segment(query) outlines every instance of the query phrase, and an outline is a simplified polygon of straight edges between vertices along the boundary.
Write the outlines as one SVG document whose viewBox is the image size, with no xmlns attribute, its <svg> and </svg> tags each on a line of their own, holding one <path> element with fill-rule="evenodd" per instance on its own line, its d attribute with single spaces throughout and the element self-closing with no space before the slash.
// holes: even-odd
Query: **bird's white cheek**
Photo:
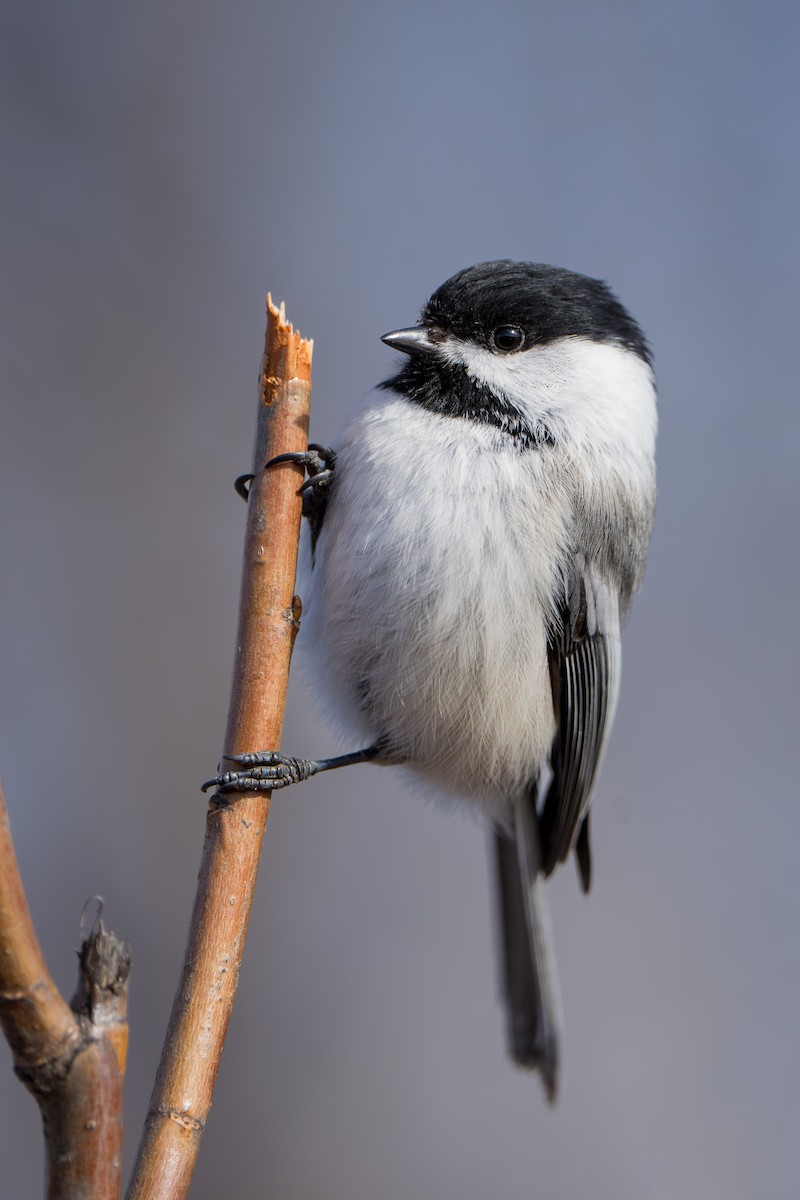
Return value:
<svg viewBox="0 0 800 1200">
<path fill-rule="evenodd" d="M 444 346 L 444 355 L 450 362 L 463 366 L 471 378 L 498 394 L 511 399 L 518 395 L 530 396 L 532 392 L 538 392 L 547 388 L 548 384 L 540 353 L 536 349 L 511 355 L 497 354 L 473 344 L 451 338 Z"/>
<path fill-rule="evenodd" d="M 574 444 L 624 446 L 633 440 L 644 455 L 652 455 L 655 431 L 655 392 L 651 369 L 637 354 L 619 346 L 581 337 L 569 337 L 515 354 L 503 355 L 451 338 L 445 352 L 450 361 L 462 364 L 472 378 L 511 403 L 532 423 L 543 422 L 558 436 Z"/>
</svg>

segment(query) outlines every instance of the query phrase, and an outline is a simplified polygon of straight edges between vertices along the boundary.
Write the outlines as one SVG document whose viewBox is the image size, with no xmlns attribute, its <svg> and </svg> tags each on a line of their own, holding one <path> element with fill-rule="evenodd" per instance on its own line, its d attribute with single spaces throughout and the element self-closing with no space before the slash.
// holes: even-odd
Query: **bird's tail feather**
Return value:
<svg viewBox="0 0 800 1200">
<path fill-rule="evenodd" d="M 502 979 L 507 1016 L 510 1053 L 517 1064 L 540 1070 L 549 1102 L 554 1102 L 557 1093 L 563 1038 L 563 1019 L 550 916 L 540 864 L 539 841 L 536 821 L 535 798 L 525 797 L 515 812 L 513 834 L 495 831 Z"/>
</svg>

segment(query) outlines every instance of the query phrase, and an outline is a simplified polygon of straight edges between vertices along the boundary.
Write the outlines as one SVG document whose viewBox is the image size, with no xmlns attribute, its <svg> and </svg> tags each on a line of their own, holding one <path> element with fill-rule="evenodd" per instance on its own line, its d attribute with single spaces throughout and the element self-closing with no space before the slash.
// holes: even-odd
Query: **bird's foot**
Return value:
<svg viewBox="0 0 800 1200">
<path fill-rule="evenodd" d="M 290 757 L 275 751 L 259 752 L 225 756 L 226 760 L 239 764 L 244 769 L 222 772 L 204 783 L 201 790 L 205 792 L 211 788 L 216 788 L 216 794 L 223 796 L 236 792 L 266 792 L 280 789 L 305 780 L 316 774 L 322 768 L 318 762 Z"/>
<path fill-rule="evenodd" d="M 295 463 L 305 467 L 309 476 L 299 488 L 303 495 L 303 515 L 311 522 L 312 530 L 317 531 L 321 525 L 335 471 L 336 453 L 331 448 L 312 443 L 305 452 L 289 452 L 277 456 L 265 463 L 265 469 L 287 462 Z"/>
<path fill-rule="evenodd" d="M 335 450 L 312 442 L 305 452 L 287 452 L 266 461 L 264 470 L 285 463 L 292 463 L 304 466 L 309 474 L 299 490 L 303 493 L 303 515 L 309 517 L 315 516 L 321 503 L 323 508 L 327 497 L 327 491 L 333 479 L 336 459 Z M 249 485 L 255 477 L 251 472 L 237 477 L 234 484 L 236 492 L 247 502 L 249 495 Z"/>
</svg>

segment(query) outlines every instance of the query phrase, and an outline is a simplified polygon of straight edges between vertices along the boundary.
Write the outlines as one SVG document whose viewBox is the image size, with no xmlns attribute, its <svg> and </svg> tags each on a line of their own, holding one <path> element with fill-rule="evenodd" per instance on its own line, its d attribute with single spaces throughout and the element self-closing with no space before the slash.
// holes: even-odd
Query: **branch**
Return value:
<svg viewBox="0 0 800 1200">
<path fill-rule="evenodd" d="M 269 804 L 269 794 L 238 794 L 228 806 L 209 805 L 201 866 L 184 963 L 127 1200 L 179 1200 L 187 1195 L 208 1113 L 236 989 Z M 299 617 L 299 605 L 293 596 L 302 502 L 298 492 L 304 470 L 290 463 L 264 472 L 264 462 L 280 453 L 307 449 L 312 343 L 301 338 L 267 297 L 268 320 L 261 374 L 252 481 L 248 505 L 236 655 L 224 754 L 279 747 L 292 647 Z"/>
<path fill-rule="evenodd" d="M 11 1048 L 16 1073 L 38 1101 L 46 1139 L 46 1195 L 49 1200 L 116 1200 L 120 1195 L 122 1138 L 122 1085 L 127 1037 L 126 1000 L 130 953 L 113 934 L 107 934 L 99 920 L 80 947 L 81 971 L 78 994 L 71 1007 L 66 1004 L 48 972 L 30 917 L 13 846 L 4 798 L 0 788 L 0 1023 Z"/>
</svg>

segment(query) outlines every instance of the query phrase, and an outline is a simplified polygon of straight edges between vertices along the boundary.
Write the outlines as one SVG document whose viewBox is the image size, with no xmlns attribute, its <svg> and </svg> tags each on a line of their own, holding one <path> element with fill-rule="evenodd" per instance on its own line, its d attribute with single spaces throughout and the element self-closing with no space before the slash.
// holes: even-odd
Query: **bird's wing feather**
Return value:
<svg viewBox="0 0 800 1200">
<path fill-rule="evenodd" d="M 585 891 L 589 888 L 591 867 L 586 822 L 591 794 L 613 718 L 618 694 L 621 662 L 620 653 L 619 597 L 616 587 L 589 566 L 579 562 L 570 583 L 560 623 L 551 630 L 549 651 L 557 721 L 557 731 L 552 754 L 553 778 L 540 820 L 544 872 L 549 873 L 580 842 L 579 867 Z"/>
</svg>

